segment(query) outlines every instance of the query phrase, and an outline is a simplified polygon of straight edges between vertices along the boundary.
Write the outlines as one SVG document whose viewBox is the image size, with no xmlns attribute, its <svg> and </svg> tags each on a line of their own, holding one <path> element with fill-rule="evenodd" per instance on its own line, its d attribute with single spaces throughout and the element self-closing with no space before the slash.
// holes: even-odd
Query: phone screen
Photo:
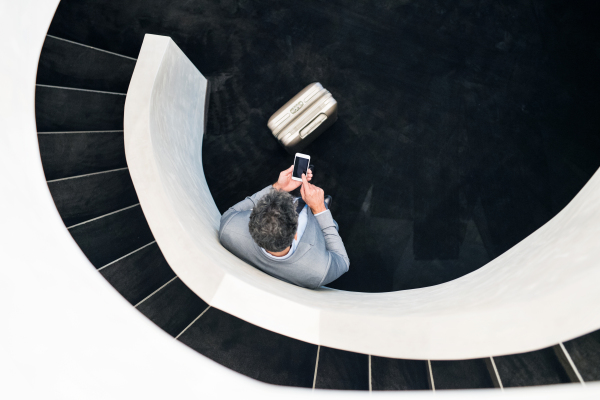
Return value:
<svg viewBox="0 0 600 400">
<path fill-rule="evenodd" d="M 301 178 L 302 174 L 306 174 L 309 166 L 309 159 L 301 157 L 295 157 L 293 173 L 293 176 L 297 178 Z"/>
</svg>

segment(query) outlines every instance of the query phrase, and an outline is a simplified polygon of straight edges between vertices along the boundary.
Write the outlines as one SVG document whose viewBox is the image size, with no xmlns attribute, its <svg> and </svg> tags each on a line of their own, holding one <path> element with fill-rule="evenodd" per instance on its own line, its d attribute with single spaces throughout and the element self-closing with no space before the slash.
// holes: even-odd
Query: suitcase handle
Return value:
<svg viewBox="0 0 600 400">
<path fill-rule="evenodd" d="M 327 115 L 322 113 L 318 115 L 312 120 L 306 126 L 300 130 L 300 137 L 303 139 L 311 133 L 327 119 Z"/>
</svg>

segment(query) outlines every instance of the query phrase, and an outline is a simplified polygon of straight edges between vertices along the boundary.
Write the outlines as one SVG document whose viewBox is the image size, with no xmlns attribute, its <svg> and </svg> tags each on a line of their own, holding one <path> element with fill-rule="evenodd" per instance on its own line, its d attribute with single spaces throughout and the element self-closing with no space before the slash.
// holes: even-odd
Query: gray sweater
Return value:
<svg viewBox="0 0 600 400">
<path fill-rule="evenodd" d="M 224 247 L 239 258 L 268 274 L 281 280 L 303 287 L 314 289 L 332 282 L 347 271 L 350 263 L 342 240 L 338 232 L 338 227 L 329 210 L 316 216 L 309 209 L 307 226 L 299 242 L 295 252 L 286 260 L 273 260 L 265 255 L 251 237 L 248 226 L 251 212 L 261 197 L 273 190 L 273 186 L 269 186 L 233 206 L 222 215 L 220 223 L 219 240 Z"/>
</svg>

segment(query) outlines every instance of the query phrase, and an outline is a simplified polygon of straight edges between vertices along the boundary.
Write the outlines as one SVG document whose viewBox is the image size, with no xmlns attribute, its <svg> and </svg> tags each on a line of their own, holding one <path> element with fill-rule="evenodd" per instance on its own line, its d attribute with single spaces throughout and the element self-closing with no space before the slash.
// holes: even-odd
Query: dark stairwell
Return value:
<svg viewBox="0 0 600 400">
<path fill-rule="evenodd" d="M 196 42 L 181 29 L 159 28 L 158 1 L 149 10 L 157 14 L 147 20 L 134 13 L 118 16 L 118 3 L 62 1 L 40 57 L 36 97 L 36 112 L 41 158 L 51 194 L 64 223 L 89 260 L 123 297 L 166 332 L 204 355 L 236 371 L 268 383 L 305 387 L 364 390 L 420 390 L 526 386 L 600 380 L 600 341 L 598 332 L 546 349 L 523 354 L 473 360 L 441 361 L 388 359 L 318 346 L 278 335 L 210 307 L 180 281 L 166 262 L 147 224 L 128 173 L 123 144 L 123 104 L 144 30 L 140 25 L 148 24 L 154 33 L 172 36 L 184 50 Z M 565 188 L 539 192 L 534 188 L 519 202 L 535 199 L 524 209 L 533 210 L 539 202 L 552 204 L 530 224 L 513 232 L 492 232 L 485 214 L 503 209 L 468 190 L 465 198 L 450 200 L 443 194 L 456 188 L 455 176 L 446 176 L 440 165 L 431 166 L 446 183 L 439 186 L 411 187 L 409 194 L 395 191 L 406 184 L 400 174 L 382 175 L 371 185 L 360 183 L 360 191 L 341 178 L 322 177 L 319 183 L 328 188 L 349 187 L 348 194 L 336 188 L 336 212 L 348 246 L 357 245 L 363 238 L 359 232 L 387 232 L 382 235 L 411 251 L 412 268 L 429 268 L 450 279 L 456 272 L 443 273 L 450 268 L 465 274 L 503 251 L 560 209 L 585 182 L 598 165 L 589 155 L 598 145 L 597 131 L 587 131 L 598 127 L 595 120 L 579 123 L 578 141 L 569 144 L 560 159 L 564 169 L 552 163 L 560 181 L 547 183 L 552 188 L 576 176 Z M 214 65 L 191 52 L 190 57 L 209 78 L 212 88 L 205 153 L 209 152 L 205 166 L 215 199 L 222 210 L 247 194 L 271 182 L 271 172 L 283 169 L 289 160 L 264 131 L 263 118 L 302 83 L 288 77 L 277 82 L 276 89 L 253 98 L 238 74 L 227 69 L 235 59 L 219 53 Z M 353 148 L 370 149 L 368 157 L 383 157 L 381 163 L 367 167 L 386 169 L 385 145 L 355 132 L 354 123 L 370 135 L 391 135 L 383 122 L 387 117 L 386 109 L 374 110 L 366 122 L 354 121 L 348 113 L 312 152 L 320 157 L 319 169 L 333 174 L 343 167 L 360 176 L 363 166 L 349 166 L 348 159 L 356 158 L 342 153 L 326 157 L 326 149 L 337 141 Z M 544 162 L 536 157 L 514 167 L 514 155 L 497 155 L 498 168 L 474 180 L 485 186 L 486 179 L 507 183 L 516 178 L 520 189 L 502 200 L 509 203 L 521 195 L 532 172 Z M 380 291 L 383 277 L 399 272 L 374 270 L 367 264 L 353 277 L 339 283 L 343 289 L 364 288 Z M 235 168 L 232 180 L 224 180 L 217 159 L 240 160 L 239 168 L 262 169 L 255 181 L 244 181 Z M 441 245 L 431 248 L 427 224 L 439 227 L 454 221 L 461 241 L 443 240 Z M 370 90 L 342 97 L 351 111 L 379 101 Z M 417 157 L 434 162 L 441 148 L 459 150 L 456 141 L 438 148 L 409 151 L 404 155 L 411 163 Z M 448 214 L 427 202 L 427 196 L 444 199 L 460 211 Z M 271 101 L 259 110 L 240 111 L 241 98 L 260 102 L 271 96 Z M 465 251 L 478 262 L 466 268 L 447 260 Z M 517 132 L 511 138 L 531 149 L 540 143 Z M 127 16 L 137 28 L 121 31 L 112 25 Z M 108 17 L 92 27 L 83 23 L 103 9 Z M 549 146 L 551 152 L 564 145 L 566 139 L 554 136 Z M 238 57 L 245 69 L 255 62 L 249 53 Z M 403 205 L 395 205 L 400 199 L 418 212 L 410 217 Z M 396 150 L 409 142 L 401 134 L 394 144 Z M 365 252 L 354 256 L 358 265 L 372 254 Z M 477 101 L 462 105 L 462 109 L 473 113 Z M 408 166 L 397 165 L 399 171 L 415 178 Z M 465 220 L 461 210 L 463 199 L 471 216 Z M 229 18 L 228 10 L 212 10 L 223 19 Z M 426 279 L 410 284 L 420 286 L 438 283 Z M 257 161 L 267 151 L 269 165 Z M 299 68 L 295 54 L 290 50 L 290 61 Z M 85 12 L 80 20 L 73 19 L 79 9 Z M 251 70 L 245 70 L 247 80 L 255 77 Z M 425 132 L 421 132 L 427 141 L 436 141 Z M 237 11 L 242 17 L 247 10 L 241 8 Z M 551 200 L 542 197 L 551 192 Z M 414 198 L 425 201 L 416 205 Z"/>
</svg>

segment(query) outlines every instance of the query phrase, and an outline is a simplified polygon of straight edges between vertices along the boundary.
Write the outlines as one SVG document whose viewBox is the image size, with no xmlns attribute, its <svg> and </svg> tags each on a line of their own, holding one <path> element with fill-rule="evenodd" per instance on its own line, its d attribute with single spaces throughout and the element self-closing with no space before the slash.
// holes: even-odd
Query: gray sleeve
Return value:
<svg viewBox="0 0 600 400">
<path fill-rule="evenodd" d="M 222 216 L 220 222 L 219 237 L 229 221 L 237 214 L 244 211 L 251 210 L 263 196 L 274 190 L 272 184 L 260 191 L 236 204 L 227 210 Z"/>
<path fill-rule="evenodd" d="M 315 216 L 323 233 L 327 250 L 329 251 L 330 257 L 330 265 L 327 273 L 319 286 L 325 285 L 331 282 L 349 270 L 350 261 L 348 257 L 342 240 L 337 230 L 337 224 L 333 219 L 330 211 L 328 210 Z"/>
</svg>

